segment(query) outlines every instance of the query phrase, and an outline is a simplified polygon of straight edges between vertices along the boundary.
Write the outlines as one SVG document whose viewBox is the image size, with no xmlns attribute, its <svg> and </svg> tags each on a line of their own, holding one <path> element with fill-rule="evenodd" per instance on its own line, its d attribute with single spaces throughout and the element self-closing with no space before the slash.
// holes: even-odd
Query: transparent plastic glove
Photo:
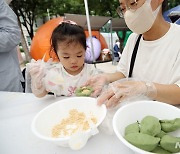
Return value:
<svg viewBox="0 0 180 154">
<path fill-rule="evenodd" d="M 31 88 L 34 94 L 37 95 L 38 95 L 44 92 L 45 91 L 44 82 L 44 78 L 46 74 L 48 65 L 52 62 L 52 59 L 48 60 L 49 61 L 45 63 L 44 60 L 39 60 L 35 61 L 33 58 L 30 63 L 28 65 L 29 71 L 31 78 Z"/>
<path fill-rule="evenodd" d="M 108 108 L 114 107 L 118 105 L 121 102 L 136 100 L 141 99 L 146 97 L 147 98 L 153 99 L 155 98 L 157 94 L 157 90 L 153 83 L 151 82 L 136 81 L 127 79 L 123 79 L 112 83 L 110 84 L 108 90 L 105 91 L 98 99 L 98 104 L 100 105 L 104 103 L 105 103 Z"/>
<path fill-rule="evenodd" d="M 61 76 L 56 68 L 52 68 L 54 69 L 51 69 L 47 72 L 45 77 L 44 78 L 44 84 L 47 92 L 48 91 L 54 93 L 55 97 L 57 95 L 61 95 L 61 90 L 62 92 L 64 82 L 64 78 Z"/>
<path fill-rule="evenodd" d="M 94 92 L 90 95 L 93 97 L 95 97 L 99 96 L 102 91 L 102 90 L 105 84 L 106 85 L 108 83 L 107 79 L 104 74 L 99 74 L 94 76 L 93 76 L 90 78 L 88 80 L 84 85 L 84 86 L 88 86 L 92 87 L 93 91 Z"/>
<path fill-rule="evenodd" d="M 33 58 L 29 64 L 28 64 L 30 76 L 31 76 L 31 88 L 34 94 L 37 95 L 41 94 L 44 90 L 45 89 L 43 85 L 43 79 L 45 75 L 45 63 L 41 60 L 35 61 Z"/>
</svg>

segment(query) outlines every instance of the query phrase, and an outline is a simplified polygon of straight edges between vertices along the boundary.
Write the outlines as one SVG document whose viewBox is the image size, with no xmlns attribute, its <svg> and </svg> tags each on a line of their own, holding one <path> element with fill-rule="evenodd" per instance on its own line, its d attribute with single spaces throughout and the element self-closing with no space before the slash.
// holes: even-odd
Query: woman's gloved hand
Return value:
<svg viewBox="0 0 180 154">
<path fill-rule="evenodd" d="M 116 81 L 112 83 L 108 86 L 108 89 L 103 92 L 99 97 L 98 99 L 98 103 L 99 105 L 104 104 L 106 104 L 107 107 L 110 108 L 117 106 L 121 102 L 135 99 L 135 100 L 139 99 L 144 96 L 150 98 L 150 99 L 154 99 L 156 97 L 157 93 L 157 91 L 155 85 L 151 82 L 136 81 L 125 79 L 121 79 L 123 80 Z"/>
<path fill-rule="evenodd" d="M 94 92 L 90 95 L 93 97 L 95 97 L 99 96 L 102 91 L 103 87 L 108 83 L 106 76 L 103 74 L 100 74 L 93 76 L 87 80 L 87 82 L 82 86 L 87 86 L 92 87 L 93 91 Z"/>
</svg>

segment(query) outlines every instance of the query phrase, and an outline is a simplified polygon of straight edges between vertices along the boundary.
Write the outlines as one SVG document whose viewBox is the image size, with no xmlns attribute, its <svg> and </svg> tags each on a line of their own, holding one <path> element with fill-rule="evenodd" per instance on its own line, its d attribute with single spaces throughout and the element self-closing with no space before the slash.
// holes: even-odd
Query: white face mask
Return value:
<svg viewBox="0 0 180 154">
<path fill-rule="evenodd" d="M 141 7 L 134 11 L 135 10 L 127 10 L 124 15 L 125 21 L 129 29 L 138 34 L 142 34 L 146 32 L 151 28 L 155 21 L 158 13 L 160 9 L 161 5 L 154 11 L 152 11 L 151 4 L 151 0 L 145 0 L 145 2 Z"/>
</svg>

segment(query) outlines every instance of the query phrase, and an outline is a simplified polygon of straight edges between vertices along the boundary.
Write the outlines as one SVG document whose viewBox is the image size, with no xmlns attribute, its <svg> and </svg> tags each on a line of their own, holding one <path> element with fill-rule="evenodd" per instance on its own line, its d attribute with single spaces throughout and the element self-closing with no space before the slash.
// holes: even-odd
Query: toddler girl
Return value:
<svg viewBox="0 0 180 154">
<path fill-rule="evenodd" d="M 29 70 L 31 78 L 31 87 L 32 91 L 37 97 L 41 97 L 45 96 L 49 92 L 51 92 L 58 96 L 75 96 L 75 90 L 85 83 L 88 78 L 92 75 L 94 75 L 98 73 L 93 64 L 85 64 L 86 38 L 83 28 L 79 26 L 75 23 L 71 21 L 63 21 L 55 28 L 52 34 L 51 39 L 51 47 L 55 52 L 59 60 L 58 63 L 51 62 L 51 60 L 46 63 L 41 60 L 35 61 L 30 64 Z"/>
</svg>

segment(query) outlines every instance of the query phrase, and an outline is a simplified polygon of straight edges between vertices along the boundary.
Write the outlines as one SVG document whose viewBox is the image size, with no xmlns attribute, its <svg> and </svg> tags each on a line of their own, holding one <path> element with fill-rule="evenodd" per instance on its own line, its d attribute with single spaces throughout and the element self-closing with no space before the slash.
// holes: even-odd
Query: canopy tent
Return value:
<svg viewBox="0 0 180 154">
<path fill-rule="evenodd" d="M 164 12 L 163 15 L 165 20 L 169 22 L 174 22 L 178 24 L 177 20 L 178 21 L 178 18 L 180 18 L 180 5 L 177 6 L 171 9 Z M 177 21 L 172 20 L 174 21 L 170 20 L 173 18 L 172 16 L 176 16 L 177 19 L 175 20 Z M 170 18 L 171 16 L 172 18 Z"/>
<path fill-rule="evenodd" d="M 128 28 L 123 18 L 116 18 L 101 16 L 88 16 L 90 17 L 91 29 L 94 30 L 100 30 L 110 19 L 112 22 L 112 29 L 113 31 L 128 30 Z M 86 15 L 75 14 L 71 14 L 65 13 L 64 15 L 66 20 L 70 20 L 75 21 L 78 25 L 82 26 L 85 30 L 88 30 L 87 21 L 86 19 Z"/>
<path fill-rule="evenodd" d="M 99 31 L 101 27 L 102 28 L 111 18 L 112 17 L 96 16 L 88 16 L 90 17 L 89 20 L 90 18 L 91 28 L 93 30 L 95 30 Z M 64 16 L 65 16 L 65 20 L 71 20 L 75 22 L 86 30 L 88 30 L 87 19 L 86 20 L 86 15 L 75 14 L 71 14 L 65 13 Z"/>
<path fill-rule="evenodd" d="M 112 18 L 112 30 L 114 31 L 118 31 L 129 30 L 126 24 L 124 19 L 122 18 Z"/>
</svg>

